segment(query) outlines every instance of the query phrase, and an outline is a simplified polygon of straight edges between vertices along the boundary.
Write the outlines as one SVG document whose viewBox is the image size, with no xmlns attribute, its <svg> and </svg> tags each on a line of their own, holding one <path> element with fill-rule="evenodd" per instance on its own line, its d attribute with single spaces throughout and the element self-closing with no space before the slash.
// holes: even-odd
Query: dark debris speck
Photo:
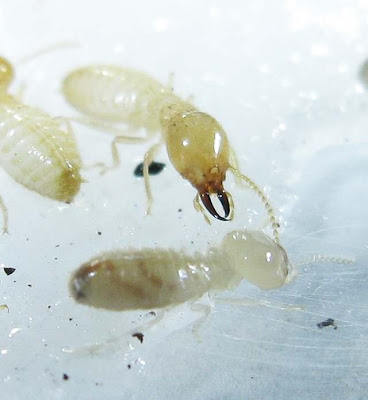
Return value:
<svg viewBox="0 0 368 400">
<path fill-rule="evenodd" d="M 26 285 L 31 288 L 33 286 L 30 284 Z"/>
<path fill-rule="evenodd" d="M 150 165 L 149 168 L 149 175 L 157 175 L 164 169 L 166 165 L 163 163 L 153 161 Z M 138 164 L 134 171 L 134 175 L 137 177 L 143 177 L 143 162 L 139 164 Z"/>
<path fill-rule="evenodd" d="M 3 268 L 5 273 L 7 274 L 5 275 L 10 275 L 14 273 L 16 270 L 15 268 L 11 267 L 5 267 Z"/>
<path fill-rule="evenodd" d="M 132 337 L 136 337 L 142 344 L 143 342 L 144 335 L 140 332 L 135 332 L 137 333 L 133 333 L 132 336 Z"/>
<path fill-rule="evenodd" d="M 328 326 L 333 326 L 335 331 L 337 328 L 337 327 L 334 320 L 335 319 L 329 318 L 328 319 L 319 323 L 317 323 L 317 327 L 321 329 Z"/>
<path fill-rule="evenodd" d="M 63 380 L 69 380 L 69 374 L 68 376 L 65 372 L 63 375 Z"/>
<path fill-rule="evenodd" d="M 102 235 L 102 232 L 100 231 L 97 232 L 98 235 Z"/>
</svg>

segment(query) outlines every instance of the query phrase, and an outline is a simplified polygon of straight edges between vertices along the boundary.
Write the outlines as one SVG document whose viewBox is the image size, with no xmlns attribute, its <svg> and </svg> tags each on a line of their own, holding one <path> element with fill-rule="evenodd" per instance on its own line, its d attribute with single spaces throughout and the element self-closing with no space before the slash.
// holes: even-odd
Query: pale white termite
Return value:
<svg viewBox="0 0 368 400">
<path fill-rule="evenodd" d="M 199 110 L 189 102 L 182 99 L 174 94 L 170 85 L 164 86 L 145 73 L 133 69 L 104 65 L 96 65 L 77 69 L 68 74 L 63 83 L 63 92 L 69 103 L 91 118 L 88 122 L 99 127 L 117 132 L 114 123 L 124 123 L 128 126 L 123 135 L 117 136 L 114 140 L 112 146 L 115 167 L 120 162 L 115 143 L 122 142 L 143 141 L 161 132 L 161 140 L 150 148 L 144 156 L 144 174 L 148 203 L 147 212 L 149 212 L 152 200 L 149 178 L 148 168 L 160 146 L 165 143 L 170 160 L 179 173 L 197 189 L 198 193 L 194 200 L 195 209 L 203 211 L 199 198 L 212 216 L 223 221 L 232 219 L 233 211 L 233 204 L 230 194 L 224 190 L 223 186 L 228 168 L 234 173 L 237 179 L 246 183 L 258 194 L 267 209 L 276 240 L 278 227 L 273 209 L 261 189 L 248 177 L 240 174 L 235 155 L 231 148 L 225 131 L 215 118 Z M 216 194 L 224 210 L 224 215 L 220 217 L 211 200 L 211 194 Z M 147 132 L 147 138 L 142 138 L 125 135 L 134 132 L 143 127 Z"/>
<path fill-rule="evenodd" d="M 94 258 L 81 266 L 73 275 L 70 282 L 70 291 L 77 302 L 100 308 L 115 310 L 151 309 L 174 306 L 187 301 L 195 301 L 207 292 L 217 292 L 235 288 L 243 278 L 262 289 L 275 289 L 283 285 L 287 279 L 289 270 L 288 258 L 285 250 L 262 232 L 242 230 L 226 234 L 219 248 L 210 248 L 206 254 L 196 253 L 188 256 L 185 252 L 163 249 L 146 249 L 108 252 Z"/>
<path fill-rule="evenodd" d="M 81 161 L 74 137 L 67 121 L 62 118 L 52 118 L 40 109 L 23 104 L 15 97 L 6 92 L 14 75 L 12 65 L 5 59 L 0 56 L 0 165 L 12 178 L 27 188 L 47 197 L 60 201 L 70 203 L 79 190 L 82 181 L 80 174 Z M 3 212 L 6 218 L 6 209 L 2 203 Z M 67 129 L 62 129 L 63 123 Z"/>
</svg>

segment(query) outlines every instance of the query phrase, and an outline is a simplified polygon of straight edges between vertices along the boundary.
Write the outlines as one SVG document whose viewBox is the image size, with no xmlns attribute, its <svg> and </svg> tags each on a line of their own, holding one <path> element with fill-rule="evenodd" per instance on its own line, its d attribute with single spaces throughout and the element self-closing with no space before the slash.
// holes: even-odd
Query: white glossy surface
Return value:
<svg viewBox="0 0 368 400">
<path fill-rule="evenodd" d="M 368 165 L 368 92 L 358 78 L 358 70 L 368 55 L 368 3 L 359 0 L 347 2 L 289 0 L 268 2 L 220 1 L 81 1 L 14 0 L 0 3 L 0 33 L 2 54 L 16 64 L 22 57 L 47 46 L 66 41 L 78 41 L 82 47 L 62 49 L 17 66 L 13 94 L 23 81 L 27 84 L 24 100 L 56 116 L 77 114 L 64 101 L 59 90 L 61 80 L 70 69 L 95 62 L 114 63 L 144 70 L 163 82 L 174 71 L 176 92 L 183 96 L 194 95 L 196 104 L 220 120 L 239 156 L 242 169 L 264 187 L 282 219 L 281 241 L 295 263 L 314 253 L 356 257 L 356 265 L 308 264 L 301 266 L 293 283 L 273 292 L 264 292 L 245 282 L 227 297 L 261 299 L 268 305 L 247 307 L 219 304 L 200 330 L 201 342 L 192 334 L 191 323 L 198 315 L 184 306 L 167 314 L 158 326 L 146 332 L 143 344 L 127 335 L 93 355 L 61 351 L 101 342 L 130 331 L 141 322 L 140 313 L 111 313 L 76 305 L 68 295 L 68 279 L 73 270 L 96 253 L 118 247 L 153 246 L 198 249 L 218 243 L 229 230 L 260 227 L 264 220 L 264 210 L 252 192 L 237 188 L 230 177 L 226 184 L 236 203 L 236 219 L 231 223 L 214 222 L 210 228 L 192 206 L 194 190 L 169 164 L 163 173 L 152 179 L 155 200 L 152 217 L 144 217 L 144 185 L 131 174 L 148 146 L 120 146 L 122 167 L 100 178 L 96 170 L 83 171 L 87 180 L 73 205 L 65 206 L 25 190 L 0 170 L 1 194 L 9 209 L 10 234 L 0 238 L 0 262 L 18 269 L 8 277 L 0 270 L 0 294 L 10 310 L 0 312 L 0 395 L 2 399 L 169 399 L 235 399 L 252 398 L 285 399 L 337 398 L 364 399 L 368 381 L 367 248 L 368 244 L 366 172 Z M 84 164 L 109 159 L 109 135 L 74 124 Z M 334 317 L 338 328 L 317 328 L 316 323 Z M 299 312 L 279 308 L 280 303 L 303 307 Z M 158 160 L 169 162 L 163 150 Z M 63 372 L 71 377 L 64 382 Z"/>
</svg>

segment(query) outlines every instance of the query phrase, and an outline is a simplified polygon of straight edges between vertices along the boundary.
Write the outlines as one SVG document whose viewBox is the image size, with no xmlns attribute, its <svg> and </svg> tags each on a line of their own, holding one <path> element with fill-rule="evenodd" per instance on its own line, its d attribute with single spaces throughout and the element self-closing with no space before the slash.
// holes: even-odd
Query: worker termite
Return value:
<svg viewBox="0 0 368 400">
<path fill-rule="evenodd" d="M 282 247 L 260 231 L 249 231 L 243 230 L 230 232 L 224 238 L 219 248 L 210 248 L 206 255 L 196 253 L 190 256 L 183 252 L 161 249 L 149 249 L 108 252 L 92 259 L 80 267 L 73 275 L 70 282 L 70 291 L 77 302 L 100 308 L 115 310 L 151 309 L 175 306 L 183 302 L 196 300 L 207 292 L 217 292 L 236 287 L 243 278 L 263 289 L 274 289 L 283 285 L 288 278 L 289 266 L 287 254 Z"/>
<path fill-rule="evenodd" d="M 242 175 L 239 171 L 235 155 L 231 148 L 225 131 L 215 118 L 199 110 L 189 102 L 183 100 L 173 93 L 171 85 L 164 86 L 145 73 L 132 69 L 105 65 L 84 67 L 73 71 L 66 76 L 63 83 L 63 92 L 68 102 L 92 119 L 87 120 L 77 119 L 118 134 L 112 143 L 114 166 L 119 165 L 119 157 L 116 144 L 120 142 L 137 142 L 146 140 L 159 132 L 163 133 L 160 142 L 155 144 L 146 152 L 144 160 L 144 177 L 148 203 L 147 214 L 150 210 L 152 197 L 149 179 L 148 168 L 160 146 L 165 142 L 169 158 L 174 166 L 184 179 L 188 180 L 198 191 L 194 201 L 195 208 L 204 213 L 200 200 L 211 215 L 219 220 L 226 221 L 233 218 L 233 204 L 230 194 L 223 187 L 227 170 L 232 171 L 238 180 L 246 183 L 258 194 L 268 211 L 273 229 L 277 232 L 278 226 L 273 209 L 262 191 L 249 177 Z M 225 213 L 222 217 L 216 210 L 211 199 L 212 194 L 216 194 Z M 128 132 L 134 132 L 143 127 L 147 132 L 147 137 L 127 136 Z M 116 128 L 115 123 L 125 123 L 128 128 L 124 130 Z"/>
<path fill-rule="evenodd" d="M 69 203 L 78 192 L 82 181 L 80 175 L 81 162 L 74 137 L 68 122 L 60 117 L 52 118 L 40 109 L 22 104 L 17 98 L 7 93 L 8 88 L 14 75 L 13 68 L 7 60 L 1 57 L 0 59 L 0 165 L 13 179 L 27 188 L 47 197 L 60 201 Z M 4 204 L 0 200 L 0 204 L 4 214 L 4 230 L 6 230 L 6 220 L 7 216 Z M 66 129 L 61 128 L 64 123 Z"/>
</svg>

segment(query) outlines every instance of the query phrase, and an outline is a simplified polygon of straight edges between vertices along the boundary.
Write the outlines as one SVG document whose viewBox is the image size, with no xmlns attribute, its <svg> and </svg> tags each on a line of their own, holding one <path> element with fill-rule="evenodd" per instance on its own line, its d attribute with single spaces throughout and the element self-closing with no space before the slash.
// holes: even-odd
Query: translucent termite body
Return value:
<svg viewBox="0 0 368 400">
<path fill-rule="evenodd" d="M 196 188 L 198 193 L 194 201 L 195 208 L 200 211 L 204 211 L 199 202 L 199 198 L 210 214 L 220 221 L 232 220 L 233 206 L 230 194 L 224 190 L 223 185 L 228 170 L 232 171 L 238 179 L 242 179 L 254 189 L 264 203 L 272 219 L 272 225 L 275 231 L 277 225 L 273 211 L 261 189 L 249 178 L 240 174 L 234 152 L 231 149 L 225 131 L 215 118 L 199 110 L 189 102 L 174 94 L 170 85 L 164 86 L 145 73 L 133 69 L 104 65 L 96 65 L 77 69 L 68 74 L 63 83 L 63 91 L 67 101 L 80 111 L 96 120 L 89 120 L 93 125 L 118 132 L 112 124 L 125 123 L 128 129 L 123 133 L 134 132 L 143 127 L 147 132 L 147 139 L 160 132 L 162 136 L 160 143 L 155 144 L 146 154 L 144 161 L 144 173 L 149 212 L 152 199 L 148 173 L 148 168 L 161 144 L 165 143 L 169 158 L 178 172 Z M 117 142 L 133 141 L 134 137 L 118 136 L 113 143 L 114 164 L 117 165 L 119 161 L 118 154 L 115 146 Z M 218 197 L 224 212 L 222 217 L 216 210 L 210 198 L 213 194 Z M 142 138 L 134 138 L 142 142 Z"/>
<path fill-rule="evenodd" d="M 243 278 L 263 289 L 274 289 L 283 285 L 287 279 L 289 262 L 285 250 L 262 232 L 241 230 L 229 233 L 224 238 L 219 248 L 210 248 L 206 255 L 198 253 L 188 256 L 185 252 L 166 249 L 150 249 L 119 251 L 105 253 L 83 264 L 73 275 L 70 282 L 70 290 L 75 300 L 86 305 L 117 311 L 170 307 L 189 301 L 194 301 L 207 292 L 217 292 L 235 288 Z"/>
<path fill-rule="evenodd" d="M 82 180 L 80 174 L 81 161 L 74 136 L 67 122 L 61 118 L 52 118 L 40 109 L 22 104 L 17 98 L 6 92 L 13 78 L 13 69 L 10 63 L 0 56 L 0 166 L 15 180 L 27 188 L 49 198 L 69 203 L 79 191 Z M 64 123 L 66 129 L 61 128 Z"/>
</svg>

